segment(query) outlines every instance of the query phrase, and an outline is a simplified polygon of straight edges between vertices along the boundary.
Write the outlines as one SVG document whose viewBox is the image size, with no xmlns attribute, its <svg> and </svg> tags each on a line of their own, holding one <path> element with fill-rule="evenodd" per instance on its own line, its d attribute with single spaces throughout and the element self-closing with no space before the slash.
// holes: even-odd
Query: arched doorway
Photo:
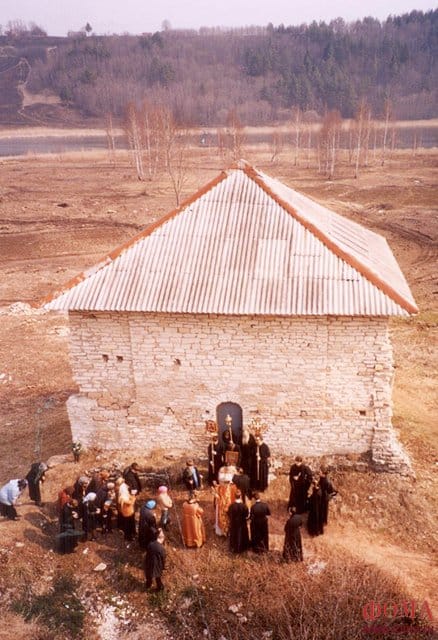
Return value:
<svg viewBox="0 0 438 640">
<path fill-rule="evenodd" d="M 223 432 L 227 429 L 226 420 L 227 415 L 230 415 L 232 419 L 232 425 L 233 441 L 237 443 L 241 443 L 242 429 L 242 408 L 237 403 L 229 402 L 225 402 L 218 405 L 216 409 L 217 422 L 219 431 L 219 435 L 221 442 Z"/>
</svg>

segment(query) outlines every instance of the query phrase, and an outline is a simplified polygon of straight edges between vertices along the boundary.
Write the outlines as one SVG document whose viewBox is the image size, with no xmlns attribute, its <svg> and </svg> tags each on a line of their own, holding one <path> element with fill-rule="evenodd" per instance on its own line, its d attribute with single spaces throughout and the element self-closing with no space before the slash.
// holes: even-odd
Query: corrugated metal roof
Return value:
<svg viewBox="0 0 438 640">
<path fill-rule="evenodd" d="M 45 308 L 60 310 L 123 311 L 188 313 L 288 315 L 358 315 L 369 316 L 406 315 L 417 310 L 413 297 L 397 263 L 384 238 L 337 214 L 241 161 L 236 167 L 223 173 L 179 208 L 169 214 L 108 256 L 104 261 L 76 278 L 60 293 L 45 301 Z"/>
</svg>

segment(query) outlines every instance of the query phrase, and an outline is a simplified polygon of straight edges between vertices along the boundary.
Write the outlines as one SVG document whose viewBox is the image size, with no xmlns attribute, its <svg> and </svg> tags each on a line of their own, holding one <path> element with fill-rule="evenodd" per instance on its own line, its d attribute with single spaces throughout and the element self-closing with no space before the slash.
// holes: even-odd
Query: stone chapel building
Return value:
<svg viewBox="0 0 438 640">
<path fill-rule="evenodd" d="M 316 456 L 368 452 L 377 467 L 404 472 L 410 465 L 391 425 L 393 364 L 388 324 L 390 316 L 407 316 L 418 311 L 408 285 L 385 239 L 328 209 L 241 161 L 221 174 L 182 205 L 153 224 L 45 301 L 45 308 L 68 312 L 70 323 L 71 365 L 80 393 L 69 398 L 67 404 L 73 438 L 88 446 L 120 449 L 205 451 L 205 419 L 215 419 L 222 431 L 226 414 L 232 415 L 235 437 L 257 415 L 269 426 L 264 436 L 273 454 Z"/>
</svg>

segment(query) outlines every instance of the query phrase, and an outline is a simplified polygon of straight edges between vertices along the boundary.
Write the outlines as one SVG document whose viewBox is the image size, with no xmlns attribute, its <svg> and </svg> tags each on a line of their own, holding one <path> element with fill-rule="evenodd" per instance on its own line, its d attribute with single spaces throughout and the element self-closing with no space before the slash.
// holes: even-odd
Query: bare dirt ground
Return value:
<svg viewBox="0 0 438 640">
<path fill-rule="evenodd" d="M 75 391 L 68 360 L 68 327 L 65 317 L 32 310 L 16 302 L 35 303 L 175 206 L 169 179 L 164 175 L 154 182 L 138 182 L 127 155 L 121 154 L 113 167 L 105 153 L 7 159 L 0 162 L 0 484 L 25 474 L 32 461 L 68 452 L 71 440 L 65 405 L 66 398 Z M 285 154 L 274 164 L 269 163 L 270 151 L 261 147 L 246 150 L 245 157 L 256 166 L 342 214 L 386 236 L 408 280 L 420 310 L 418 317 L 391 323 L 396 369 L 394 392 L 394 422 L 413 461 L 416 480 L 381 474 L 340 473 L 335 477 L 341 496 L 333 511 L 333 520 L 325 537 L 315 543 L 309 539 L 305 544 L 309 561 L 331 548 L 341 548 L 399 578 L 411 597 L 430 600 L 436 608 L 434 597 L 438 577 L 434 554 L 437 548 L 436 517 L 438 511 L 437 470 L 437 292 L 437 154 L 433 151 L 395 153 L 383 168 L 376 160 L 355 181 L 352 168 L 343 163 L 335 180 L 327 181 L 304 161 L 296 168 Z M 24 571 L 17 557 L 21 553 L 25 567 L 34 564 L 34 571 L 41 569 L 49 581 L 52 553 L 55 516 L 53 505 L 58 489 L 77 475 L 77 467 L 70 462 L 55 469 L 45 488 L 49 505 L 41 513 L 32 505 L 22 506 L 23 521 L 1 524 L 3 552 L 7 554 L 9 565 L 17 564 L 17 571 Z M 216 175 L 228 162 L 207 149 L 194 149 L 189 160 L 190 169 L 185 189 L 187 196 Z M 89 555 L 75 561 L 92 582 L 94 561 L 111 554 L 92 543 Z M 277 508 L 271 525 L 274 547 L 280 545 L 284 519 L 282 507 Z M 267 498 L 273 501 L 286 495 L 285 487 L 270 487 Z M 95 638 L 123 637 L 107 635 L 96 632 Z M 120 556 L 127 552 L 113 542 Z M 26 551 L 13 546 L 25 541 Z M 6 637 L 2 630 L 0 638 L 19 637 L 16 632 Z M 133 571 L 139 581 L 142 573 L 138 568 Z M 154 638 L 165 632 L 156 628 Z M 93 466 L 92 458 L 83 463 Z M 125 452 L 130 463 L 131 452 Z"/>
</svg>

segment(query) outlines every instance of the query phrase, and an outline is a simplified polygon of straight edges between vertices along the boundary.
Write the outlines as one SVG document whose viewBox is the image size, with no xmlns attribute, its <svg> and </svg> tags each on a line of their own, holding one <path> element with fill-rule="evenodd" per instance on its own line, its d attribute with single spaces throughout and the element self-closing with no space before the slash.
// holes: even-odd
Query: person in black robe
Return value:
<svg viewBox="0 0 438 640">
<path fill-rule="evenodd" d="M 202 481 L 202 477 L 194 463 L 192 459 L 186 460 L 186 466 L 182 473 L 182 479 L 185 486 L 188 491 L 192 492 L 201 488 Z"/>
<path fill-rule="evenodd" d="M 269 550 L 269 539 L 268 518 L 271 514 L 268 504 L 260 500 L 260 496 L 258 492 L 254 492 L 254 496 L 255 502 L 252 506 L 250 512 L 250 522 L 251 544 L 253 550 L 257 553 L 262 553 Z"/>
<path fill-rule="evenodd" d="M 231 442 L 233 442 L 232 432 L 231 428 L 226 428 L 222 433 L 222 446 L 225 452 L 226 448 L 227 450 L 227 445 Z"/>
<path fill-rule="evenodd" d="M 141 481 L 139 475 L 140 468 L 138 463 L 134 462 L 123 471 L 123 477 L 130 490 L 136 490 L 140 494 L 142 489 Z"/>
<path fill-rule="evenodd" d="M 327 525 L 328 521 L 329 502 L 337 493 L 328 477 L 328 470 L 324 467 L 322 467 L 320 473 L 319 481 L 319 485 L 321 490 L 321 517 L 323 525 Z"/>
<path fill-rule="evenodd" d="M 246 503 L 246 498 L 251 499 L 252 495 L 250 479 L 248 475 L 244 473 L 242 468 L 238 468 L 237 473 L 232 476 L 232 481 L 233 483 L 241 493 L 243 502 Z"/>
<path fill-rule="evenodd" d="M 304 464 L 303 459 L 299 456 L 297 456 L 294 463 L 291 466 L 289 474 L 289 480 L 291 488 L 288 505 L 288 509 L 295 508 L 297 514 L 304 514 L 308 509 L 308 494 L 312 481 L 313 476 L 310 467 Z"/>
<path fill-rule="evenodd" d="M 236 491 L 236 497 L 235 502 L 230 505 L 227 512 L 230 523 L 229 536 L 229 547 L 231 552 L 236 553 L 241 553 L 245 551 L 249 548 L 249 539 L 247 522 L 249 513 L 248 509 L 244 503 L 243 505 L 241 493 Z"/>
<path fill-rule="evenodd" d="M 142 549 L 146 549 L 149 543 L 156 540 L 159 531 L 158 528 L 155 514 L 153 510 L 157 503 L 153 500 L 148 500 L 142 507 L 140 511 L 138 534 L 138 539 L 139 545 Z"/>
<path fill-rule="evenodd" d="M 77 501 L 70 497 L 68 500 L 63 506 L 61 510 L 59 519 L 60 529 L 60 533 L 57 538 L 59 552 L 63 554 L 72 553 L 75 549 L 79 541 L 83 536 L 83 531 L 75 529 L 75 521 L 79 519 L 76 509 L 77 505 Z"/>
<path fill-rule="evenodd" d="M 219 469 L 223 466 L 224 462 L 224 451 L 222 446 L 219 442 L 219 439 L 217 435 L 214 435 L 211 441 L 208 446 L 208 482 L 211 487 L 213 482 L 217 482 Z"/>
<path fill-rule="evenodd" d="M 314 536 L 322 535 L 324 531 L 323 530 L 324 524 L 322 514 L 322 492 L 318 482 L 313 481 L 310 491 L 311 491 L 309 498 L 309 510 L 307 524 L 307 528 L 309 535 Z"/>
<path fill-rule="evenodd" d="M 155 578 L 156 584 L 156 592 L 165 589 L 162 581 L 162 574 L 165 568 L 166 554 L 163 544 L 164 540 L 164 535 L 160 531 L 156 539 L 148 543 L 143 565 L 146 582 L 145 586 L 147 590 L 152 587 L 152 583 Z"/>
<path fill-rule="evenodd" d="M 245 475 L 251 476 L 251 463 L 253 459 L 253 452 L 256 447 L 256 442 L 254 437 L 247 428 L 244 428 L 242 432 L 242 436 L 240 448 L 241 450 L 241 456 L 240 465 L 242 468 Z"/>
<path fill-rule="evenodd" d="M 295 508 L 289 509 L 290 516 L 286 523 L 284 528 L 285 534 L 283 553 L 283 557 L 287 562 L 294 561 L 303 561 L 302 541 L 300 528 L 303 523 L 302 516 L 296 513 Z"/>
<path fill-rule="evenodd" d="M 255 438 L 256 446 L 253 450 L 251 469 L 251 488 L 262 493 L 268 487 L 269 469 L 270 449 L 264 442 L 260 435 Z"/>
<path fill-rule="evenodd" d="M 30 469 L 26 477 L 28 483 L 29 497 L 34 501 L 37 506 L 42 506 L 41 497 L 41 484 L 45 479 L 45 473 L 48 468 L 46 464 L 41 462 L 37 462 L 32 464 Z"/>
</svg>

